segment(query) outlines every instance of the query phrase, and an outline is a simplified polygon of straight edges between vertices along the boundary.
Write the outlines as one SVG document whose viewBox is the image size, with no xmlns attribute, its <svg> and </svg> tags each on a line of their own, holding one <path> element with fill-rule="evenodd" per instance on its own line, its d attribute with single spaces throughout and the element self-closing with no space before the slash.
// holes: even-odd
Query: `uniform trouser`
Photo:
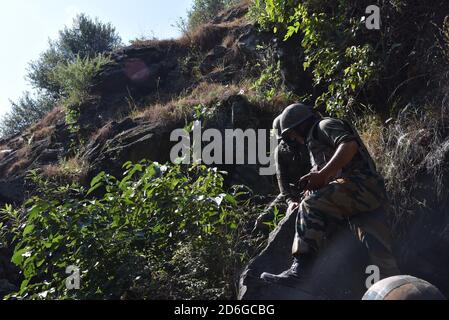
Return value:
<svg viewBox="0 0 449 320">
<path fill-rule="evenodd" d="M 305 253 L 316 252 L 321 248 L 325 237 L 328 223 L 333 219 L 341 221 L 347 220 L 351 229 L 368 250 L 372 264 L 379 267 L 382 279 L 399 273 L 395 258 L 392 253 L 392 239 L 385 213 L 390 209 L 383 179 L 376 175 L 360 174 L 334 181 L 324 188 L 314 192 L 303 200 L 297 210 L 296 236 L 293 246 L 293 255 L 297 256 Z"/>
</svg>

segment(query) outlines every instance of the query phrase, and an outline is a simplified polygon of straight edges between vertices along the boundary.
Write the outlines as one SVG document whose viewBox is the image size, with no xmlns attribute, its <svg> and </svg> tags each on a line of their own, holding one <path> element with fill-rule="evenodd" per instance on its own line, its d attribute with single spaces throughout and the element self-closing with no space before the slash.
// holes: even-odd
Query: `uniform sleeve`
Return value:
<svg viewBox="0 0 449 320">
<path fill-rule="evenodd" d="M 356 140 L 356 137 L 350 128 L 342 121 L 338 119 L 326 119 L 321 121 L 319 125 L 319 129 L 317 132 L 317 138 L 321 141 L 335 148 L 336 148 L 342 143 L 351 141 Z"/>
<path fill-rule="evenodd" d="M 290 187 L 288 173 L 287 169 L 288 164 L 285 159 L 283 153 L 281 152 L 279 147 L 277 147 L 275 152 L 276 170 L 277 179 L 280 192 L 286 198 L 287 202 L 288 202 L 292 201 L 293 197 L 292 196 L 292 192 Z"/>
</svg>

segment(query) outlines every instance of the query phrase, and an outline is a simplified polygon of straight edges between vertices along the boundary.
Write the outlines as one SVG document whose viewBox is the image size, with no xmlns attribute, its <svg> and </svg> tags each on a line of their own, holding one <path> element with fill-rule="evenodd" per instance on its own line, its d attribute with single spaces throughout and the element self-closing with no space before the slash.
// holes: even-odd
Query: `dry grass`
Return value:
<svg viewBox="0 0 449 320">
<path fill-rule="evenodd" d="M 236 39 L 234 35 L 230 34 L 229 34 L 223 39 L 222 44 L 223 46 L 229 48 L 233 47 L 235 44 Z"/>
<path fill-rule="evenodd" d="M 43 119 L 34 125 L 28 130 L 27 134 L 30 136 L 31 140 L 41 140 L 50 136 L 55 132 L 56 128 L 56 124 L 60 121 L 65 118 L 65 112 L 63 107 L 55 107 L 52 111 L 47 114 Z"/>
<path fill-rule="evenodd" d="M 291 94 L 280 91 L 269 101 L 257 93 L 253 88 L 252 80 L 248 79 L 240 83 L 225 85 L 218 83 L 202 82 L 189 93 L 183 95 L 165 104 L 159 103 L 148 106 L 143 110 L 135 113 L 133 117 L 166 124 L 171 123 L 179 123 L 180 121 L 190 119 L 194 111 L 194 107 L 201 105 L 207 107 L 211 107 L 233 95 L 244 95 L 253 106 L 258 110 L 265 113 L 280 114 L 288 105 L 298 102 L 298 97 Z"/>
<path fill-rule="evenodd" d="M 48 126 L 50 127 L 45 127 L 41 129 L 34 132 L 33 135 L 33 139 L 36 140 L 41 140 L 50 136 L 54 134 L 56 130 L 55 126 Z"/>
<path fill-rule="evenodd" d="M 65 182 L 82 182 L 86 179 L 88 167 L 86 162 L 82 159 L 76 156 L 70 159 L 61 161 L 57 164 L 47 165 L 42 168 L 42 176 L 46 178 L 54 181 Z"/>
<path fill-rule="evenodd" d="M 229 28 L 227 24 L 220 25 L 208 23 L 200 26 L 192 32 L 186 33 L 178 40 L 181 44 L 186 46 L 197 47 L 202 51 L 206 51 L 210 50 L 218 44 L 222 42 L 224 37 L 228 34 Z"/>
<path fill-rule="evenodd" d="M 142 47 L 149 48 L 162 48 L 166 47 L 175 46 L 173 47 L 185 46 L 185 43 L 182 42 L 177 39 L 167 39 L 161 40 L 154 38 L 150 39 L 136 39 L 131 41 L 131 45 L 138 48 Z"/>
<path fill-rule="evenodd" d="M 387 188 L 393 203 L 394 212 L 391 219 L 396 230 L 402 231 L 413 214 L 417 212 L 419 208 L 423 208 L 427 206 L 437 205 L 449 197 L 449 190 L 445 176 L 445 163 L 444 156 L 449 148 L 449 141 L 447 137 L 449 122 L 439 114 L 447 114 L 443 107 L 439 112 L 436 108 L 414 107 L 408 107 L 401 111 L 397 117 L 388 125 L 382 124 L 379 119 L 371 115 L 366 116 L 358 121 L 357 126 L 359 132 L 377 165 L 379 171 L 385 179 Z M 421 178 L 423 175 L 431 178 L 432 183 L 425 186 L 425 195 L 423 191 Z M 424 203 L 421 199 L 427 199 Z M 421 200 L 417 198 L 418 194 Z"/>
<path fill-rule="evenodd" d="M 34 133 L 42 130 L 46 128 L 54 126 L 61 120 L 65 117 L 65 112 L 63 107 L 59 106 L 57 107 L 56 107 L 50 112 L 40 121 L 36 124 L 30 129 L 30 133 Z"/>
<path fill-rule="evenodd" d="M 361 138 L 365 144 L 369 152 L 373 159 L 376 163 L 380 163 L 383 157 L 384 150 L 383 147 L 384 146 L 383 137 L 384 127 L 381 121 L 377 116 L 373 115 L 368 115 L 356 121 L 356 126 Z"/>
<path fill-rule="evenodd" d="M 161 104 L 159 103 L 151 106 L 141 112 L 136 114 L 135 117 L 141 117 L 147 120 L 162 123 L 177 123 L 192 116 L 192 112 L 194 107 L 199 105 L 210 106 L 232 95 L 238 94 L 241 89 L 235 85 L 225 85 L 214 83 L 202 82 L 189 93 L 177 99 L 175 99 L 166 104 Z"/>
<path fill-rule="evenodd" d="M 17 157 L 20 159 L 26 158 L 30 155 L 32 150 L 32 146 L 28 144 L 24 144 L 17 152 Z"/>
<path fill-rule="evenodd" d="M 6 176 L 11 176 L 20 171 L 24 169 L 30 164 L 29 159 L 20 159 L 8 168 L 6 172 Z"/>
<path fill-rule="evenodd" d="M 110 122 L 106 124 L 106 125 L 94 132 L 90 138 L 90 141 L 99 140 L 107 140 L 111 132 L 112 126 L 112 122 Z"/>
</svg>

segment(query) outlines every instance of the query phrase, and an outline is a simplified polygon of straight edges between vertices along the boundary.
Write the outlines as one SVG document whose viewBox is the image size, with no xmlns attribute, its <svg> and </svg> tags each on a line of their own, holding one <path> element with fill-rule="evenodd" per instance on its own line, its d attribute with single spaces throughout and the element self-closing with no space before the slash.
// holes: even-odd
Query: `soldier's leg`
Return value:
<svg viewBox="0 0 449 320">
<path fill-rule="evenodd" d="M 325 235 L 327 224 L 326 216 L 319 211 L 313 210 L 316 205 L 311 199 L 302 202 L 298 210 L 296 224 L 296 231 L 292 251 L 293 256 L 297 256 L 302 254 L 315 253 L 318 251 L 322 244 Z"/>
<path fill-rule="evenodd" d="M 348 198 L 348 194 L 356 191 L 356 187 L 351 181 L 345 180 L 339 180 L 333 182 L 324 188 L 312 193 L 301 202 L 296 228 L 296 234 L 292 250 L 294 255 L 298 255 L 311 252 L 316 253 L 322 246 L 326 233 L 329 220 L 342 221 L 344 217 L 356 214 L 356 211 Z"/>
<path fill-rule="evenodd" d="M 389 226 L 383 210 L 378 210 L 374 212 L 364 213 L 357 215 L 350 219 L 350 223 L 351 229 L 368 250 L 371 261 L 371 263 L 379 268 L 381 279 L 400 274 L 400 271 L 398 267 L 392 251 L 392 238 Z"/>
<path fill-rule="evenodd" d="M 341 220 L 361 214 L 373 212 L 383 206 L 386 200 L 381 188 L 382 186 L 378 179 L 374 177 L 360 175 L 354 178 L 340 179 L 334 181 L 324 188 L 313 193 L 301 202 L 300 213 L 300 218 L 297 225 L 297 236 L 295 237 L 294 252 L 299 253 L 319 250 L 323 242 L 326 226 L 326 220 L 332 219 Z M 391 240 L 386 238 L 386 242 Z"/>
<path fill-rule="evenodd" d="M 381 207 L 385 199 L 379 187 L 378 178 L 360 175 L 353 178 L 339 179 L 334 181 L 324 188 L 313 193 L 302 201 L 298 214 L 295 240 L 293 246 L 294 263 L 290 269 L 278 275 L 264 273 L 261 277 L 268 281 L 289 283 L 291 280 L 299 277 L 299 270 L 303 270 L 304 260 L 308 266 L 313 259 L 309 258 L 320 249 L 324 239 L 325 235 L 327 220 L 332 219 L 342 220 L 363 213 L 373 212 Z M 382 239 L 386 242 L 390 241 L 387 239 Z"/>
</svg>

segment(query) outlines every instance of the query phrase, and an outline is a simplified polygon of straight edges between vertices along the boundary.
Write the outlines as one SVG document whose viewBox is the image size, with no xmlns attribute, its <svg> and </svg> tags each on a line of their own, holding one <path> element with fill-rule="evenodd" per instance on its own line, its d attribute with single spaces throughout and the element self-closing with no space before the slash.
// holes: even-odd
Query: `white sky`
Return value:
<svg viewBox="0 0 449 320">
<path fill-rule="evenodd" d="M 85 13 L 93 18 L 97 17 L 103 22 L 111 22 L 116 28 L 124 43 L 141 36 L 156 37 L 162 39 L 180 36 L 178 30 L 173 26 L 179 17 L 185 17 L 187 11 L 191 6 L 193 0 L 66 0 L 12 0 L 0 2 L 0 38 L 2 45 L 0 49 L 0 117 L 10 110 L 9 99 L 16 100 L 20 97 L 23 91 L 30 89 L 25 80 L 26 70 L 29 62 L 38 58 L 40 54 L 48 48 L 48 38 L 56 39 L 59 31 L 66 24 L 70 25 L 74 16 L 78 13 Z"/>
</svg>

